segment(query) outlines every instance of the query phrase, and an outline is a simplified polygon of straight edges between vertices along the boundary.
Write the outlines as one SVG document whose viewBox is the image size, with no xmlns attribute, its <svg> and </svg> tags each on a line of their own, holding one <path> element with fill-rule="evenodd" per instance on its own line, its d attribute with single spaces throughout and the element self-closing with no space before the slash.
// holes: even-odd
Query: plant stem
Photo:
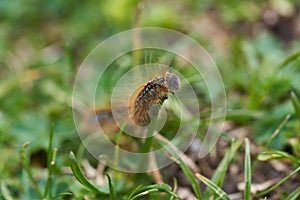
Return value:
<svg viewBox="0 0 300 200">
<path fill-rule="evenodd" d="M 34 178 L 32 171 L 30 167 L 29 161 L 25 153 L 25 149 L 28 145 L 31 142 L 26 142 L 26 144 L 25 142 L 21 148 L 20 153 L 20 154 L 22 162 L 26 172 L 27 172 L 28 175 L 33 187 L 37 194 L 40 198 L 41 200 L 42 198 L 42 193 L 41 193 L 37 183 L 35 179 Z"/>
<path fill-rule="evenodd" d="M 145 153 L 145 154 L 149 153 L 152 145 L 153 138 L 153 134 L 155 130 L 156 123 L 158 115 L 158 110 L 160 109 L 155 109 L 154 115 L 152 116 L 151 121 L 147 130 L 147 138 L 146 138 L 142 148 L 141 151 L 141 153 Z M 140 165 L 139 169 L 143 169 L 148 166 L 144 165 L 148 163 L 149 162 L 145 162 L 145 157 L 142 157 L 141 161 L 139 167 Z M 149 159 L 149 156 L 147 156 L 147 159 Z"/>
</svg>

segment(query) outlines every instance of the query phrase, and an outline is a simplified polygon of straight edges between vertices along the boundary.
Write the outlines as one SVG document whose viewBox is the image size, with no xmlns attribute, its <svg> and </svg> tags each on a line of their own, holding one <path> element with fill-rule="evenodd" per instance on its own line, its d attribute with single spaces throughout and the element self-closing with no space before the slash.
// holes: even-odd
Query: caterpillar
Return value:
<svg viewBox="0 0 300 200">
<path fill-rule="evenodd" d="M 167 71 L 163 76 L 156 77 L 150 80 L 144 85 L 138 88 L 134 93 L 130 99 L 129 110 L 129 114 L 130 118 L 134 121 L 134 123 L 140 126 L 147 126 L 151 121 L 151 117 L 154 113 L 155 109 L 159 108 L 168 97 L 170 94 L 174 94 L 176 90 L 180 89 L 180 80 L 176 75 L 172 74 Z"/>
</svg>

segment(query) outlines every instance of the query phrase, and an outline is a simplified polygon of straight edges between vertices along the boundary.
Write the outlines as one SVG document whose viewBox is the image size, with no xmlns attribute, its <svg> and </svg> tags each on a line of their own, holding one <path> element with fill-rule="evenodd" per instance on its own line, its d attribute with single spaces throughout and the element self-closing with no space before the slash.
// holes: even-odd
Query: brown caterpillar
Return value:
<svg viewBox="0 0 300 200">
<path fill-rule="evenodd" d="M 178 90 L 180 86 L 180 80 L 176 75 L 172 74 L 167 71 L 163 76 L 153 78 L 144 85 L 138 88 L 134 94 L 130 99 L 129 114 L 131 118 L 137 125 L 142 126 L 147 126 L 151 121 L 151 116 L 153 115 L 154 109 L 159 108 L 168 97 L 170 93 L 174 94 L 176 90 Z"/>
</svg>

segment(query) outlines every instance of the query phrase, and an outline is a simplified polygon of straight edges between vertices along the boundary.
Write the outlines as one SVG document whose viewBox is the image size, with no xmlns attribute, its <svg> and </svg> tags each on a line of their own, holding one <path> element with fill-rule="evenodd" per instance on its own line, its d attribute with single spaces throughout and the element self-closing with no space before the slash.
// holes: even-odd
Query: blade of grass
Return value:
<svg viewBox="0 0 300 200">
<path fill-rule="evenodd" d="M 265 114 L 261 111 L 242 110 L 226 110 L 226 119 L 229 120 L 246 120 L 259 119 L 263 117 L 264 115 Z M 223 115 L 216 115 L 212 116 L 212 112 L 210 111 L 205 111 L 207 112 L 203 112 L 198 115 L 196 115 L 185 120 L 183 120 L 183 123 L 189 123 L 191 119 L 192 120 L 199 120 L 199 118 L 202 120 L 204 120 L 208 118 L 215 121 L 221 120 L 223 119 Z"/>
<path fill-rule="evenodd" d="M 166 184 L 155 184 L 153 185 L 144 186 L 144 187 L 139 186 L 131 193 L 127 199 L 128 200 L 134 200 L 146 195 L 153 193 L 160 192 L 164 192 L 170 194 L 170 195 L 176 197 L 174 198 L 180 199 L 180 197 L 172 191 L 170 186 Z"/>
<path fill-rule="evenodd" d="M 90 134 L 83 139 L 84 141 L 81 143 L 80 144 L 78 148 L 76 153 L 77 157 L 77 161 L 78 163 L 82 163 L 82 159 L 85 151 L 86 149 L 85 145 L 83 144 L 89 144 L 93 141 L 94 141 L 97 136 L 97 134 L 93 133 L 91 134 Z"/>
<path fill-rule="evenodd" d="M 153 138 L 153 133 L 154 133 L 157 120 L 158 114 L 158 108 L 156 108 L 154 112 L 154 114 L 148 127 L 147 132 L 147 138 L 146 138 L 141 150 L 141 153 L 149 153 L 150 150 L 152 146 Z M 149 159 L 149 157 L 147 156 L 143 157 L 142 157 L 139 164 L 139 169 L 147 171 L 147 167 L 148 162 L 144 159 Z"/>
<path fill-rule="evenodd" d="M 1 181 L 1 194 L 5 200 L 13 200 L 13 198 L 10 193 L 5 183 L 3 182 L 5 181 Z"/>
<path fill-rule="evenodd" d="M 281 70 L 290 63 L 297 59 L 300 55 L 300 51 L 297 51 L 295 52 L 290 55 L 280 64 L 278 68 L 280 69 L 278 70 Z"/>
<path fill-rule="evenodd" d="M 158 115 L 158 110 L 159 109 L 155 110 L 155 113 L 151 119 L 151 122 L 149 126 L 148 125 L 147 133 L 147 137 L 144 143 L 142 148 L 141 153 L 148 153 L 150 150 L 152 143 L 153 138 L 153 134 L 155 130 L 156 123 Z"/>
<path fill-rule="evenodd" d="M 108 180 L 109 186 L 110 196 L 110 200 L 116 200 L 117 198 L 116 199 L 116 194 L 115 189 L 112 183 L 110 176 L 107 174 L 106 175 Z"/>
<path fill-rule="evenodd" d="M 176 149 L 172 143 L 168 141 L 168 143 L 164 140 L 157 138 L 159 137 L 154 137 L 155 140 L 154 141 L 160 146 L 166 148 L 166 150 L 173 156 L 175 163 L 176 161 L 188 179 L 198 199 L 202 199 L 202 196 L 199 184 L 193 173 L 190 169 L 183 161 L 178 154 L 176 150 Z M 178 159 L 175 159 L 176 158 Z"/>
<path fill-rule="evenodd" d="M 29 142 L 25 142 L 22 146 L 20 152 L 21 160 L 26 172 L 27 172 L 28 175 L 33 187 L 35 191 L 41 200 L 42 198 L 42 194 L 35 179 L 34 178 L 33 173 L 32 175 L 32 171 L 30 167 L 29 161 L 25 153 L 25 148 L 31 143 Z"/>
<path fill-rule="evenodd" d="M 283 158 L 291 160 L 295 166 L 298 166 L 300 164 L 299 160 L 295 157 L 285 152 L 277 150 L 269 150 L 271 151 L 267 151 L 261 152 L 258 156 L 258 160 L 263 161 L 267 161 L 277 159 L 285 159 Z"/>
<path fill-rule="evenodd" d="M 226 120 L 246 120 L 259 119 L 263 117 L 264 115 L 265 114 L 261 111 L 242 110 L 227 110 L 226 113 Z"/>
<path fill-rule="evenodd" d="M 52 185 L 52 174 L 54 170 L 56 157 L 57 151 L 57 150 L 55 147 L 54 149 L 51 154 L 52 154 L 52 158 L 51 161 L 48 166 L 48 174 L 46 186 L 45 191 L 43 197 L 45 199 L 46 199 L 48 192 L 49 194 L 49 198 L 52 199 L 51 189 Z"/>
<path fill-rule="evenodd" d="M 174 193 L 176 194 L 177 188 L 177 182 L 176 178 L 173 178 L 174 185 L 173 192 Z M 169 200 L 173 200 L 174 198 L 174 196 L 171 196 Z"/>
<path fill-rule="evenodd" d="M 240 139 L 236 141 L 232 141 L 230 148 L 226 153 L 224 157 L 218 166 L 212 178 L 211 177 L 211 181 L 217 185 L 217 186 L 222 187 L 226 173 L 226 172 L 231 161 L 235 155 L 237 150 L 238 150 L 241 145 L 243 141 L 243 139 Z M 211 195 L 211 191 L 209 187 L 205 189 L 204 195 L 204 199 L 208 199 Z"/>
<path fill-rule="evenodd" d="M 300 198 L 298 198 L 300 195 L 300 187 L 297 188 L 297 189 L 292 192 L 289 196 L 284 199 L 286 200 L 296 200 Z"/>
<path fill-rule="evenodd" d="M 200 199 L 202 199 L 202 196 L 199 184 L 196 178 L 195 178 L 193 173 L 188 166 L 184 163 L 180 157 L 178 157 L 177 160 L 179 162 L 177 162 L 184 173 L 188 179 L 195 193 L 197 198 Z M 174 161 L 176 161 L 175 159 L 174 157 Z M 174 156 L 176 156 L 175 154 Z"/>
<path fill-rule="evenodd" d="M 293 91 L 291 93 L 292 102 L 295 110 L 295 113 L 298 119 L 300 120 L 300 104 L 299 100 Z"/>
<path fill-rule="evenodd" d="M 108 195 L 108 193 L 106 192 L 101 190 L 89 181 L 84 175 L 77 161 L 73 152 L 70 152 L 70 166 L 74 175 L 79 182 L 85 187 L 90 190 L 98 194 L 104 195 Z"/>
<path fill-rule="evenodd" d="M 129 200 L 134 194 L 138 193 L 139 189 L 143 188 L 142 187 L 142 185 L 140 185 L 136 187 L 131 193 L 128 197 L 127 200 Z"/>
<path fill-rule="evenodd" d="M 202 196 L 199 184 L 195 177 L 194 176 L 194 175 L 187 165 L 185 165 L 185 164 L 180 157 L 177 160 L 179 161 L 179 165 L 180 167 L 183 171 L 186 176 L 191 184 L 193 189 L 195 193 L 197 198 L 200 199 L 202 199 Z"/>
<path fill-rule="evenodd" d="M 264 151 L 269 147 L 271 143 L 274 139 L 279 133 L 284 126 L 290 118 L 291 116 L 292 115 L 288 114 L 275 130 L 264 146 L 262 151 Z M 255 170 L 256 166 L 259 160 L 257 155 L 253 163 L 252 170 Z"/>
<path fill-rule="evenodd" d="M 118 166 L 119 164 L 119 150 L 120 150 L 119 146 L 120 142 L 123 132 L 124 129 L 126 125 L 126 123 L 125 121 L 122 125 L 122 126 L 118 132 L 116 138 L 116 143 L 114 155 L 115 161 L 115 166 Z"/>
<path fill-rule="evenodd" d="M 218 186 L 213 182 L 209 180 L 209 179 L 205 177 L 200 174 L 197 173 L 195 174 L 197 178 L 210 188 L 214 193 L 218 195 L 218 198 L 213 198 L 216 199 L 230 200 L 230 199 L 226 193 Z"/>
<path fill-rule="evenodd" d="M 193 160 L 183 153 L 176 145 L 172 145 L 172 146 L 175 152 L 176 150 L 177 155 L 181 155 L 181 158 L 184 163 L 191 169 L 193 173 L 199 172 L 200 171 L 199 167 L 195 164 Z M 155 139 L 153 144 L 160 148 L 161 146 L 158 141 L 160 141 L 165 144 L 171 144 L 168 139 L 163 136 L 158 133 L 160 132 L 156 132 L 155 136 Z"/>
<path fill-rule="evenodd" d="M 284 126 L 288 121 L 290 119 L 291 115 L 289 113 L 279 125 L 273 133 L 271 137 L 270 137 L 266 143 L 265 148 L 269 147 L 274 138 L 277 136 Z"/>
<path fill-rule="evenodd" d="M 235 141 L 233 141 L 229 150 L 230 151 L 227 151 L 224 157 L 221 162 L 218 166 L 212 178 L 212 181 L 217 184 L 217 185 L 221 187 L 223 184 L 224 178 L 226 174 L 226 172 L 231 161 L 235 155 L 236 151 L 238 150 L 242 143 L 242 139 Z"/>
<path fill-rule="evenodd" d="M 244 199 L 246 200 L 250 200 L 251 198 L 251 176 L 252 178 L 251 171 L 251 162 L 250 147 L 250 143 L 248 138 L 245 138 L 245 159 L 244 163 L 245 167 L 245 174 L 244 176 L 245 182 Z"/>
<path fill-rule="evenodd" d="M 51 186 L 52 188 L 52 173 L 54 169 L 56 157 L 57 150 L 56 147 L 53 151 L 53 139 L 54 127 L 54 123 L 53 123 L 50 130 L 50 134 L 48 147 L 47 156 L 47 160 L 48 174 L 46 186 L 43 197 L 45 200 L 49 192 L 49 198 L 52 199 Z"/>
<path fill-rule="evenodd" d="M 51 162 L 53 158 L 53 136 L 55 124 L 54 123 L 51 125 L 50 132 L 49 141 L 47 153 L 47 166 L 49 167 Z"/>
<path fill-rule="evenodd" d="M 151 189 L 150 189 L 143 192 L 137 194 L 130 199 L 131 200 L 139 199 L 140 198 L 144 196 L 148 195 L 152 193 L 156 193 L 160 191 L 159 190 L 155 188 Z"/>
<path fill-rule="evenodd" d="M 63 198 L 64 199 L 63 197 L 72 196 L 72 193 L 68 192 L 63 192 L 65 193 L 61 193 L 54 196 L 53 199 Z M 67 197 L 66 199 L 68 199 Z"/>
<path fill-rule="evenodd" d="M 300 166 L 297 168 L 287 176 L 285 177 L 273 186 L 270 188 L 266 190 L 256 194 L 255 197 L 259 197 L 269 193 L 280 186 L 282 184 L 294 175 L 298 173 L 300 170 Z"/>
</svg>

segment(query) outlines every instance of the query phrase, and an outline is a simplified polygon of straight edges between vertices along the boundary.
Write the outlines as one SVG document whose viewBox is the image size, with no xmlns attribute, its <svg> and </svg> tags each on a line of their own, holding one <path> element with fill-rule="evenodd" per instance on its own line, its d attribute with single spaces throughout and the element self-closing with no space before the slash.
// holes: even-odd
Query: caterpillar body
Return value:
<svg viewBox="0 0 300 200">
<path fill-rule="evenodd" d="M 146 84 L 138 88 L 130 100 L 129 113 L 131 118 L 137 125 L 142 126 L 147 126 L 151 121 L 151 117 L 156 109 L 160 109 L 159 108 L 167 98 L 168 98 L 169 94 L 174 94 L 176 90 L 180 89 L 180 82 L 179 78 L 175 75 L 167 72 L 162 76 L 156 77 L 147 82 Z"/>
</svg>

